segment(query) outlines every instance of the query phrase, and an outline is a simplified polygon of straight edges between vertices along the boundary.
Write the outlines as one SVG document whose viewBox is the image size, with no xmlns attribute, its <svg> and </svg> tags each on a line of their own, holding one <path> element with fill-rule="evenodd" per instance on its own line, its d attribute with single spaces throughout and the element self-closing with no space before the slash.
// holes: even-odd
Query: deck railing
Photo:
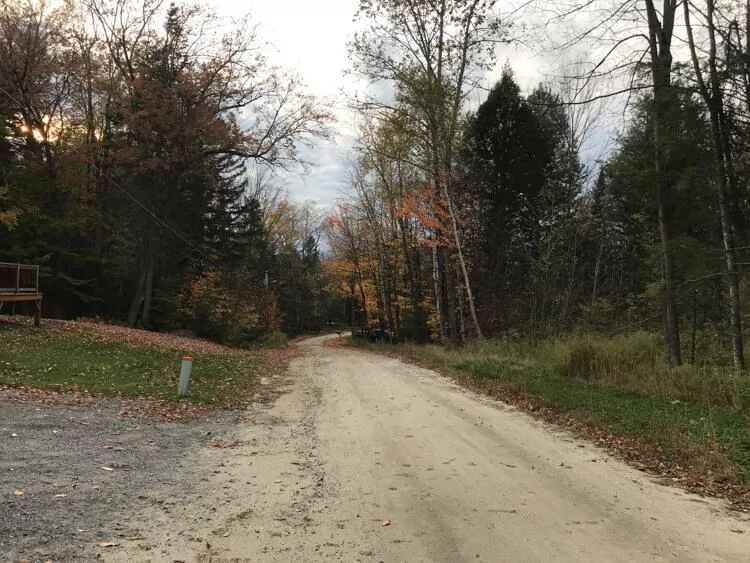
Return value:
<svg viewBox="0 0 750 563">
<path fill-rule="evenodd" d="M 9 294 L 13 295 L 26 294 L 39 294 L 39 266 L 0 262 L 0 294 Z M 30 271 L 31 275 L 25 274 Z"/>
</svg>

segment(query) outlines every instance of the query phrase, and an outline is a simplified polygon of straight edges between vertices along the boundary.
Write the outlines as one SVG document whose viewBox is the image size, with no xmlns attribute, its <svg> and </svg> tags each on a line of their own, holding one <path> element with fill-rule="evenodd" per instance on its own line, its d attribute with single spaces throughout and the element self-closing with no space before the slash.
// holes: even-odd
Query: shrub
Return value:
<svg viewBox="0 0 750 563">
<path fill-rule="evenodd" d="M 242 345 L 256 340 L 268 331 L 278 328 L 279 320 L 278 309 L 274 298 L 264 288 L 256 286 L 249 281 L 241 286 L 224 279 L 219 272 L 206 272 L 192 282 L 186 290 L 182 293 L 180 311 L 184 317 L 187 328 L 193 330 L 200 336 L 233 345 Z"/>
<path fill-rule="evenodd" d="M 257 340 L 257 346 L 263 348 L 284 349 L 288 347 L 288 340 L 286 334 L 278 330 L 274 330 L 264 334 Z"/>
</svg>

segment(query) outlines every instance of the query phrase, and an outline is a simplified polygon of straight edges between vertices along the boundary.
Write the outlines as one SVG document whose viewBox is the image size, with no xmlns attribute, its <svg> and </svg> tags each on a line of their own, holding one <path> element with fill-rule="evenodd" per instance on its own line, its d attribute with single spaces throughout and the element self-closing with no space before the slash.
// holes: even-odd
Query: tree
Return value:
<svg viewBox="0 0 750 563">
<path fill-rule="evenodd" d="M 732 329 L 733 357 L 734 364 L 737 369 L 744 369 L 744 357 L 740 289 L 740 278 L 736 253 L 736 228 L 731 200 L 738 192 L 738 183 L 734 161 L 733 136 L 724 100 L 723 86 L 719 71 L 719 63 L 717 51 L 717 32 L 715 20 L 716 6 L 714 0 L 706 0 L 705 13 L 706 22 L 705 31 L 708 36 L 709 48 L 707 57 L 708 81 L 704 76 L 691 23 L 691 3 L 686 0 L 683 4 L 688 43 L 699 93 L 708 109 L 710 119 L 714 157 L 717 178 L 714 182 L 718 197 L 723 244 L 727 273 L 730 308 L 730 318 Z"/>
<path fill-rule="evenodd" d="M 90 6 L 103 30 L 110 54 L 127 89 L 120 106 L 127 130 L 119 153 L 133 170 L 130 182 L 140 187 L 137 199 L 156 214 L 147 211 L 138 248 L 139 275 L 128 315 L 131 324 L 140 319 L 148 325 L 151 295 L 158 268 L 159 240 L 162 229 L 174 220 L 174 208 L 190 184 L 199 191 L 212 159 L 222 154 L 263 161 L 271 165 L 285 165 L 298 161 L 297 144 L 308 142 L 311 137 L 326 135 L 325 125 L 331 118 L 325 106 L 317 106 L 312 98 L 301 94 L 296 80 L 280 77 L 257 49 L 255 31 L 251 25 L 215 38 L 208 34 L 210 21 L 200 11 L 170 7 L 162 36 L 156 36 L 150 26 L 161 5 L 157 2 L 146 2 L 142 11 L 134 12 L 127 0 L 115 0 L 112 4 L 93 2 Z M 240 111 L 252 115 L 251 126 L 243 129 L 237 124 Z"/>
<path fill-rule="evenodd" d="M 504 28 L 490 0 L 442 0 L 435 2 L 420 0 L 361 0 L 359 15 L 371 22 L 368 31 L 358 34 L 349 47 L 356 71 L 373 80 L 390 82 L 400 103 L 398 111 L 406 111 L 418 132 L 425 151 L 421 165 L 430 173 L 432 188 L 444 198 L 450 222 L 446 229 L 453 242 L 475 330 L 480 337 L 481 330 L 474 308 L 474 302 L 463 252 L 456 213 L 452 201 L 454 149 L 460 130 L 460 120 L 465 100 L 482 72 L 494 64 L 494 44 L 503 38 Z M 455 293 L 452 289 L 453 268 L 449 266 L 448 248 L 441 246 L 435 256 L 441 305 L 441 334 L 455 343 L 461 342 Z M 390 104 L 367 99 L 365 106 L 383 109 Z"/>
<path fill-rule="evenodd" d="M 667 355 L 670 365 L 680 365 L 682 361 L 679 331 L 679 319 L 675 289 L 674 261 L 670 239 L 671 186 L 665 181 L 664 160 L 664 128 L 670 117 L 670 108 L 674 99 L 671 85 L 673 57 L 672 52 L 672 44 L 676 12 L 679 5 L 678 0 L 664 0 L 661 17 L 652 0 L 644 0 L 648 24 L 648 43 L 653 94 L 653 121 L 655 182 L 656 190 L 656 201 L 664 271 L 665 299 L 666 307 L 665 340 Z"/>
<path fill-rule="evenodd" d="M 269 169 L 305 170 L 298 148 L 328 134 L 327 125 L 332 118 L 327 105 L 306 94 L 298 80 L 273 65 L 261 47 L 254 27 L 246 19 L 230 29 L 204 8 L 170 6 L 159 0 L 84 0 L 51 8 L 42 3 L 3 3 L 0 18 L 0 173 L 0 259 L 40 264 L 47 314 L 63 317 L 100 315 L 160 329 L 199 325 L 197 312 L 216 323 L 214 338 L 248 339 L 280 325 L 277 295 L 295 270 L 284 268 L 284 260 L 301 264 L 302 238 L 287 255 L 276 243 L 278 232 L 265 223 L 275 214 L 273 198 L 250 187 L 245 167 L 248 162 L 263 163 Z M 290 206 L 291 224 L 303 214 Z M 310 278 L 322 275 L 319 268 L 309 268 Z M 316 288 L 325 284 L 320 280 L 307 281 Z"/>
<path fill-rule="evenodd" d="M 475 287 L 479 288 L 485 327 L 488 332 L 496 332 L 521 318 L 527 318 L 526 301 L 545 300 L 554 293 L 555 288 L 547 286 L 528 293 L 531 268 L 541 268 L 547 274 L 554 269 L 562 273 L 565 265 L 553 269 L 550 261 L 560 240 L 562 222 L 573 211 L 573 200 L 581 186 L 576 144 L 572 142 L 567 115 L 558 98 L 543 88 L 538 88 L 527 98 L 523 97 L 510 69 L 506 68 L 501 78 L 469 120 L 462 153 L 459 181 L 463 215 L 471 218 L 466 231 L 472 233 L 468 242 L 475 271 Z"/>
<path fill-rule="evenodd" d="M 716 300 L 720 293 L 716 286 L 716 250 L 721 244 L 716 227 L 716 205 L 707 186 L 713 175 L 710 126 L 704 109 L 692 92 L 678 83 L 675 87 L 671 118 L 663 129 L 665 181 L 674 186 L 672 236 L 675 260 L 675 278 L 676 296 L 693 305 L 692 317 L 699 326 L 706 320 L 718 323 Z M 604 180 L 597 190 L 597 197 L 606 196 L 613 228 L 611 252 L 615 250 L 626 261 L 623 294 L 609 297 L 614 307 L 621 308 L 627 294 L 644 319 L 663 318 L 652 313 L 653 306 L 663 303 L 664 290 L 660 242 L 655 231 L 648 228 L 658 222 L 653 186 L 655 170 L 650 166 L 649 156 L 653 154 L 653 102 L 650 96 L 644 96 L 635 104 L 633 117 L 626 132 L 620 139 L 618 149 L 604 165 Z M 607 275 L 606 253 L 600 276 Z M 661 326 L 642 319 L 645 325 L 657 329 Z M 599 287 L 600 294 L 606 287 Z"/>
</svg>

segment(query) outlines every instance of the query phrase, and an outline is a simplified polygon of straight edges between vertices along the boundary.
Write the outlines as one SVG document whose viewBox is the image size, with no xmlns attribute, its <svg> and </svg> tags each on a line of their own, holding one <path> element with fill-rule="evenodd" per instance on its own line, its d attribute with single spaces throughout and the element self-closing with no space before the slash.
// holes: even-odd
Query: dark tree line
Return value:
<svg viewBox="0 0 750 563">
<path fill-rule="evenodd" d="M 285 76 L 265 58 L 253 26 L 245 22 L 230 30 L 203 8 L 165 5 L 158 0 L 99 0 L 67 4 L 52 10 L 43 3 L 4 1 L 0 10 L 0 261 L 40 264 L 45 314 L 58 317 L 98 316 L 158 329 L 190 328 L 220 340 L 244 342 L 276 328 L 297 332 L 317 327 L 325 321 L 319 302 L 323 299 L 316 231 L 312 226 L 304 233 L 288 228 L 298 210 L 282 196 L 267 197 L 265 184 L 252 185 L 254 165 L 293 167 L 300 161 L 296 147 L 325 134 L 330 115 L 324 105 L 304 94 L 293 77 Z"/>
</svg>

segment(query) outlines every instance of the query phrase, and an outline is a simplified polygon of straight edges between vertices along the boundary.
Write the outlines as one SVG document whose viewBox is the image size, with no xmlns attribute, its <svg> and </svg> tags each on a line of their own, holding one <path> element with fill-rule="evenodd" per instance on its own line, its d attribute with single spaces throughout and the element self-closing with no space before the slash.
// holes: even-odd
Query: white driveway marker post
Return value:
<svg viewBox="0 0 750 563">
<path fill-rule="evenodd" d="M 180 376 L 178 387 L 178 397 L 184 397 L 187 393 L 192 366 L 192 356 L 183 356 L 182 360 Z"/>
</svg>

